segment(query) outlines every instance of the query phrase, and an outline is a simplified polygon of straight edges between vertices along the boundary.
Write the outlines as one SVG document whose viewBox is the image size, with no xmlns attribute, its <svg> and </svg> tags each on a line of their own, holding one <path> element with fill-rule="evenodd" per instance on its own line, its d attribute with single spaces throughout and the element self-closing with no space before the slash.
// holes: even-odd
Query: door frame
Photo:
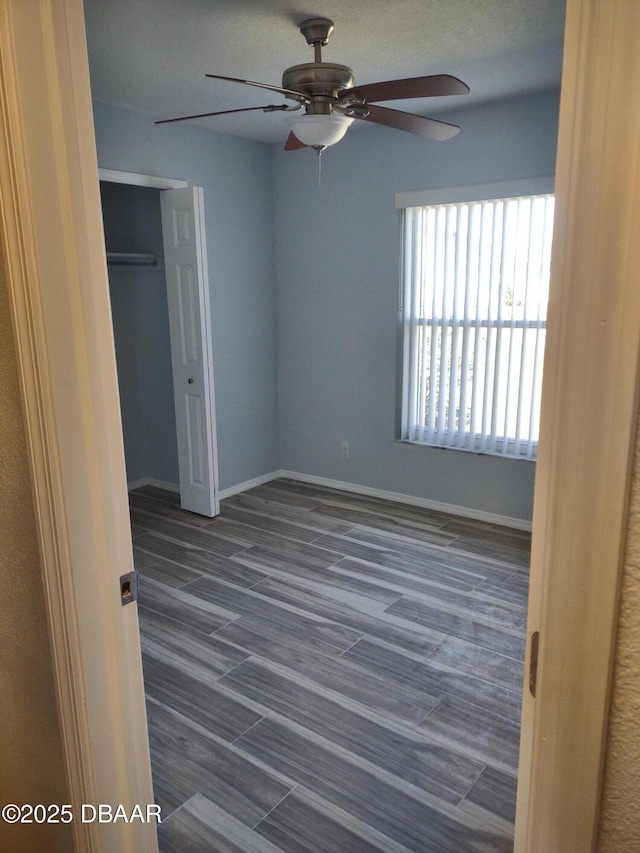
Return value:
<svg viewBox="0 0 640 853">
<path fill-rule="evenodd" d="M 122 606 L 119 577 L 133 570 L 131 537 L 96 156 L 82 0 L 5 0 L 0 7 L 0 230 L 22 399 L 27 453 L 29 459 L 57 708 L 69 798 L 75 817 L 71 824 L 76 851 L 158 853 L 156 822 L 81 822 L 81 804 L 123 804 L 128 812 L 136 803 L 143 807 L 154 802 L 136 604 Z"/>
<path fill-rule="evenodd" d="M 219 491 L 217 438 L 212 333 L 210 318 L 209 284 L 206 273 L 206 225 L 204 217 L 204 206 L 198 205 L 195 211 L 196 221 L 194 225 L 202 236 L 203 250 L 205 254 L 204 275 L 198 277 L 198 291 L 199 301 L 205 313 L 204 336 L 200 343 L 203 358 L 208 362 L 206 373 L 209 377 L 209 390 L 210 404 L 207 408 L 210 417 L 208 433 L 212 451 L 211 505 L 214 509 L 214 515 L 219 514 Z M 162 191 L 173 189 L 199 188 L 195 187 L 186 180 L 161 176 L 130 172 L 99 167 L 98 172 L 100 181 L 157 189 Z M 172 314 L 175 310 L 171 299 L 168 299 L 168 308 L 171 326 Z M 174 348 L 172 344 L 171 349 L 172 373 L 175 377 Z M 180 481 L 184 477 L 180 470 Z M 174 317 L 175 322 L 179 322 L 179 318 Z M 177 435 L 178 443 L 182 438 Z"/>
<path fill-rule="evenodd" d="M 49 617 L 52 652 L 70 792 L 76 802 L 145 802 L 151 793 L 136 610 L 121 606 L 112 578 L 132 563 L 126 488 L 108 300 L 82 0 L 6 0 L 0 7 L 0 134 L 0 234 L 4 244 Z M 549 311 L 550 339 L 542 435 L 537 476 L 529 634 L 535 626 L 542 634 L 538 695 L 525 701 L 516 851 L 561 853 L 594 850 L 607 730 L 607 711 L 617 619 L 617 596 L 636 421 L 640 312 L 640 250 L 631 242 L 640 222 L 640 179 L 635 166 L 640 135 L 640 98 L 634 66 L 640 22 L 636 0 L 568 0 L 557 184 L 557 234 L 560 249 L 554 263 L 557 296 Z M 143 825 L 75 825 L 77 850 L 157 851 L 155 832 Z M 593 427 L 612 427 L 616 446 L 610 434 Z"/>
<path fill-rule="evenodd" d="M 628 522 L 628 504 L 637 431 L 640 351 L 640 168 L 640 67 L 637 61 L 637 43 L 640 32 L 640 5 L 634 0 L 568 0 L 556 171 L 556 206 L 541 423 L 535 490 L 526 661 L 531 661 L 532 636 L 539 631 L 536 692 L 533 698 L 525 673 L 515 850 L 550 853 L 596 850 L 619 612 L 619 594 Z"/>
<path fill-rule="evenodd" d="M 187 187 L 191 185 L 186 180 L 161 176 L 136 173 L 113 169 L 98 167 L 99 180 L 107 182 L 158 189 L 160 190 L 169 189 L 179 189 Z"/>
</svg>

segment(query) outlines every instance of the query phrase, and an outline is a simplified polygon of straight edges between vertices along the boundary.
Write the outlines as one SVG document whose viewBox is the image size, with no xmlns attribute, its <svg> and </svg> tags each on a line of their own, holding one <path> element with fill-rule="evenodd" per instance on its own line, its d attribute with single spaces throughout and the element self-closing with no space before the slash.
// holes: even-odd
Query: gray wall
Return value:
<svg viewBox="0 0 640 853">
<path fill-rule="evenodd" d="M 183 179 L 204 189 L 211 302 L 220 488 L 224 489 L 280 467 L 278 416 L 276 323 L 274 279 L 272 198 L 271 185 L 271 151 L 268 145 L 214 133 L 188 125 L 155 126 L 151 117 L 96 102 L 94 109 L 98 158 L 100 167 Z"/>
<path fill-rule="evenodd" d="M 462 129 L 457 137 L 444 143 L 434 143 L 381 127 L 350 130 L 343 141 L 323 154 L 322 188 L 318 190 L 316 157 L 309 149 L 290 153 L 273 148 L 280 396 L 281 454 L 283 468 L 524 519 L 531 518 L 535 467 L 533 463 L 402 444 L 393 440 L 396 405 L 396 329 L 398 301 L 401 216 L 394 208 L 394 194 L 399 191 L 479 183 L 554 173 L 558 106 L 557 92 L 498 102 L 449 115 Z M 350 441 L 351 460 L 340 459 L 340 441 Z"/>
<path fill-rule="evenodd" d="M 166 282 L 163 268 L 110 265 L 108 269 L 122 417 L 127 476 L 129 482 L 149 478 L 176 485 L 179 479 Z M 142 187 L 102 182 L 101 191 L 106 248 L 109 252 L 147 253 L 163 259 L 163 245 L 159 190 Z"/>
</svg>

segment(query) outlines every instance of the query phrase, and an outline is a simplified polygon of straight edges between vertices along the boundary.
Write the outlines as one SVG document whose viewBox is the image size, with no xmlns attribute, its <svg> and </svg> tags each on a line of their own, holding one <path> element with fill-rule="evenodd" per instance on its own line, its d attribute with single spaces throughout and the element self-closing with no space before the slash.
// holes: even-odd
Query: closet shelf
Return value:
<svg viewBox="0 0 640 853">
<path fill-rule="evenodd" d="M 132 253 L 125 253 L 107 252 L 107 263 L 113 265 L 151 266 L 158 266 L 159 260 L 154 254 Z"/>
</svg>

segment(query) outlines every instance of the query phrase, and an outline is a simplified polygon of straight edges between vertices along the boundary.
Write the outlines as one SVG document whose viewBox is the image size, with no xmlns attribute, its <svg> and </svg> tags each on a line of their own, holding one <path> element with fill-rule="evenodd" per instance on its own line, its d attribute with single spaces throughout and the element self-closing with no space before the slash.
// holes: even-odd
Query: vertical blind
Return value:
<svg viewBox="0 0 640 853">
<path fill-rule="evenodd" d="M 538 437 L 554 202 L 553 194 L 406 208 L 404 217 L 403 299 L 402 310 L 404 341 L 402 435 L 404 439 L 440 446 L 535 459 Z"/>
</svg>

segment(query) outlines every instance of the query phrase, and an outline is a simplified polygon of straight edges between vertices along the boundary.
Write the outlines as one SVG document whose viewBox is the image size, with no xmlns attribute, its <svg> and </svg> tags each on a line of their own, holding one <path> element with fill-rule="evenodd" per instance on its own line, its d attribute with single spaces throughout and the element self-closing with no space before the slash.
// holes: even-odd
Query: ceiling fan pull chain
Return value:
<svg viewBox="0 0 640 853">
<path fill-rule="evenodd" d="M 318 189 L 321 190 L 321 186 L 322 164 L 321 157 L 324 147 L 320 146 L 316 146 L 315 149 L 317 154 L 318 162 Z"/>
</svg>

